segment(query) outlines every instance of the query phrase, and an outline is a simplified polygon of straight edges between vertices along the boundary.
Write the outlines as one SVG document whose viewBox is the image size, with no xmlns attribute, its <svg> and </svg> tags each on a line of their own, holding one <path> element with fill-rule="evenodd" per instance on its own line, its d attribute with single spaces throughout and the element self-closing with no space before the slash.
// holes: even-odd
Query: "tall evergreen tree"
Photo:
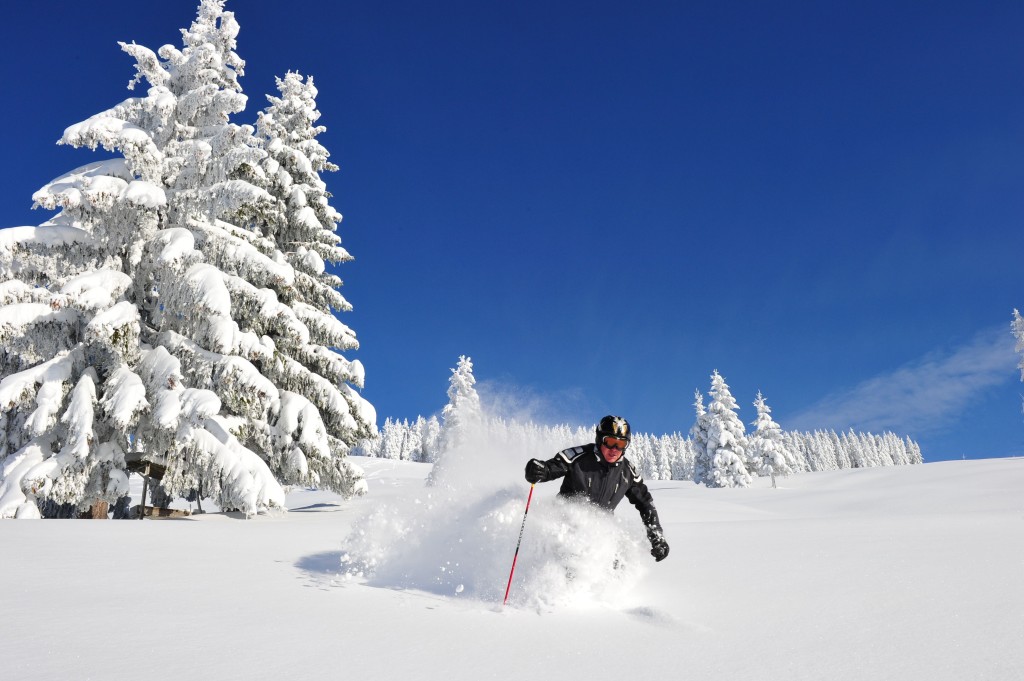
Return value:
<svg viewBox="0 0 1024 681">
<path fill-rule="evenodd" d="M 61 212 L 47 224 L 4 235 L 0 261 L 4 298 L 7 335 L 40 340 L 55 351 L 48 362 L 17 345 L 17 360 L 4 363 L 0 393 L 11 396 L 0 410 L 5 426 L 0 515 L 30 514 L 40 500 L 84 506 L 123 494 L 126 468 L 133 460 L 163 469 L 162 491 L 172 496 L 197 493 L 248 513 L 284 504 L 280 481 L 320 485 L 348 495 L 366 491 L 360 471 L 345 460 L 346 447 L 373 430 L 374 410 L 345 383 L 361 384 L 362 367 L 331 356 L 328 347 L 353 348 L 351 333 L 324 317 L 330 302 L 316 299 L 295 261 L 317 268 L 311 257 L 285 255 L 268 226 L 278 224 L 279 204 L 265 170 L 268 154 L 250 126 L 229 123 L 247 102 L 238 81 L 245 65 L 235 51 L 238 25 L 222 0 L 203 0 L 191 28 L 182 31 L 183 47 L 164 46 L 156 53 L 135 43 L 121 45 L 137 62 L 133 87 L 145 80 L 149 91 L 66 129 L 60 143 L 78 147 L 103 148 L 121 157 L 81 167 L 48 184 L 34 196 L 37 206 Z"/>
<path fill-rule="evenodd" d="M 253 232 L 263 235 L 275 248 L 269 255 L 277 262 L 287 262 L 293 276 L 267 280 L 265 284 L 309 331 L 302 335 L 271 334 L 275 351 L 273 357 L 258 363 L 260 370 L 281 388 L 283 399 L 312 405 L 322 418 L 316 427 L 325 431 L 328 449 L 321 452 L 304 452 L 311 467 L 311 483 L 336 488 L 349 487 L 352 468 L 334 465 L 343 459 L 352 445 L 373 432 L 376 416 L 372 408 L 354 389 L 363 387 L 364 369 L 358 360 L 349 361 L 340 353 L 360 347 L 354 332 L 334 315 L 353 309 L 340 292 L 341 278 L 329 271 L 329 267 L 352 260 L 336 232 L 342 217 L 329 203 L 330 195 L 319 173 L 338 169 L 328 161 L 329 154 L 316 138 L 326 129 L 315 124 L 321 115 L 316 106 L 317 91 L 311 78 L 305 81 L 297 72 L 276 80 L 281 97 L 267 96 L 270 106 L 260 112 L 257 127 L 260 143 L 266 154 L 257 177 L 274 201 L 274 208 L 256 213 L 252 220 Z"/>
</svg>

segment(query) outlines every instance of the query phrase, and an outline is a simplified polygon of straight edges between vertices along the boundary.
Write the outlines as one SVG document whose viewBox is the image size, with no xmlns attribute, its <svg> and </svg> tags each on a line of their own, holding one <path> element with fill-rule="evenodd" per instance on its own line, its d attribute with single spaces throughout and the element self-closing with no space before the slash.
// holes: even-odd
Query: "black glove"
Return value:
<svg viewBox="0 0 1024 681">
<path fill-rule="evenodd" d="M 651 554 L 657 562 L 664 560 L 669 553 L 669 546 L 660 530 L 649 531 L 648 535 L 652 545 Z"/>
<path fill-rule="evenodd" d="M 546 481 L 548 472 L 546 464 L 542 461 L 538 459 L 532 459 L 526 464 L 525 473 L 525 479 L 532 484 Z"/>
</svg>

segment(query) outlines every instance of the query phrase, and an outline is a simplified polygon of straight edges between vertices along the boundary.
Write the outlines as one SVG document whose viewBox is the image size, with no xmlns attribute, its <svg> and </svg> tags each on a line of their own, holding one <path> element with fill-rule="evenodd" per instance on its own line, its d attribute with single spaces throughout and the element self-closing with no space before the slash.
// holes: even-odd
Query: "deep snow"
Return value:
<svg viewBox="0 0 1024 681">
<path fill-rule="evenodd" d="M 557 483 L 538 484 L 528 518 L 510 608 L 500 605 L 529 487 L 518 479 L 474 490 L 423 487 L 429 465 L 362 459 L 372 493 L 348 502 L 328 493 L 300 490 L 287 495 L 290 512 L 246 520 L 216 512 L 183 520 L 0 522 L 0 599 L 5 622 L 0 638 L 0 667 L 3 679 L 168 679 L 559 679 L 902 680 L 1024 680 L 1024 459 L 999 459 L 801 474 L 781 481 L 778 490 L 761 478 L 752 489 L 708 489 L 685 482 L 650 482 L 673 551 L 662 564 L 651 560 L 636 512 L 625 502 L 612 519 L 556 500 Z"/>
</svg>

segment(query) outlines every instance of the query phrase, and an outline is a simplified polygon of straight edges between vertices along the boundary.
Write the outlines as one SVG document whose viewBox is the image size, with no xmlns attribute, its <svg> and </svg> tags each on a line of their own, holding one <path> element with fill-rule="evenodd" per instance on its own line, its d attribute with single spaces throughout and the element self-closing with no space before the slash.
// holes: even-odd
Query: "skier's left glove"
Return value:
<svg viewBox="0 0 1024 681">
<path fill-rule="evenodd" d="M 657 563 L 665 559 L 669 553 L 669 546 L 660 530 L 653 530 L 649 532 L 649 537 L 652 546 L 651 554 L 655 559 Z"/>
<path fill-rule="evenodd" d="M 547 481 L 548 471 L 546 463 L 538 459 L 532 459 L 526 464 L 525 473 L 525 479 L 532 484 Z"/>
</svg>

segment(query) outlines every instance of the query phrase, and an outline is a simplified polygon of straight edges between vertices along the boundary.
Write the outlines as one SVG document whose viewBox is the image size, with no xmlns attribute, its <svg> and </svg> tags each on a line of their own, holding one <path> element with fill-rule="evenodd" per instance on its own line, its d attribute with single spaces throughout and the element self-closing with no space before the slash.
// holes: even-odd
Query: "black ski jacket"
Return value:
<svg viewBox="0 0 1024 681">
<path fill-rule="evenodd" d="M 594 443 L 564 450 L 545 462 L 546 472 L 543 482 L 565 476 L 558 494 L 568 497 L 583 496 L 596 505 L 612 512 L 625 496 L 637 509 L 649 533 L 663 534 L 653 499 L 646 485 L 631 463 L 623 456 L 614 464 L 609 463 L 600 455 Z"/>
</svg>

